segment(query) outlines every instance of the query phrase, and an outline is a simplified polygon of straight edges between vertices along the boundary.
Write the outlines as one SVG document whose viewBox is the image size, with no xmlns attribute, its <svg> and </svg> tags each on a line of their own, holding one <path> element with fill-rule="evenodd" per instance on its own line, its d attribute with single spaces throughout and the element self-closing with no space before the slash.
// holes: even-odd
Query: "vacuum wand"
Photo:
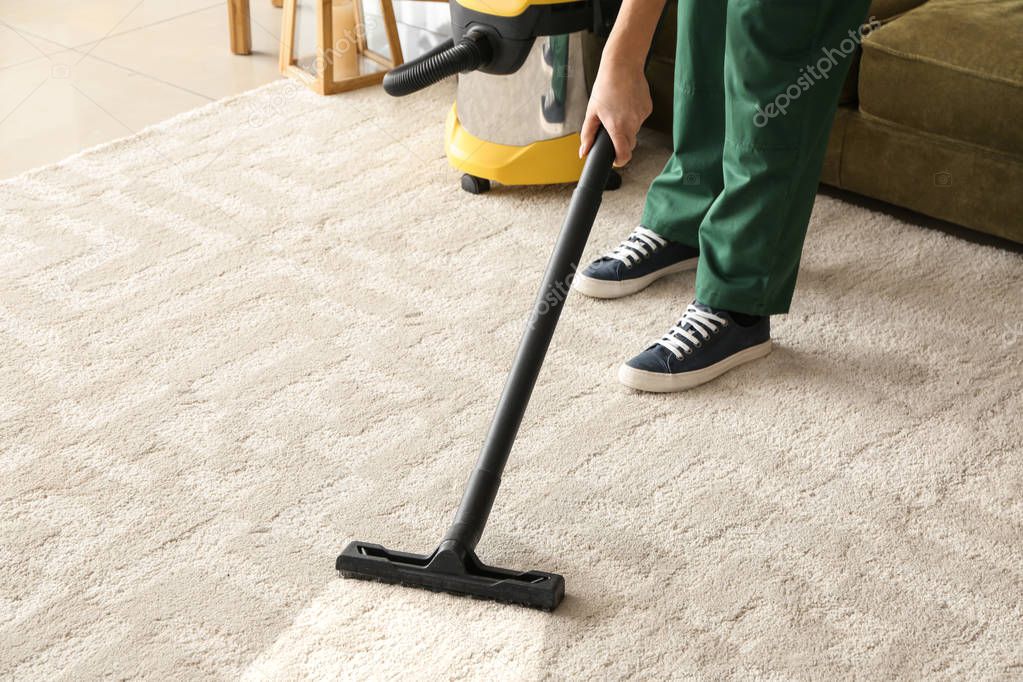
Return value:
<svg viewBox="0 0 1023 682">
<path fill-rule="evenodd" d="M 614 156 L 613 147 L 607 134 L 602 131 L 586 163 L 579 182 L 574 191 L 564 223 L 548 264 L 528 322 L 481 453 L 453 523 L 445 536 L 445 540 L 453 540 L 473 550 L 481 536 L 500 483 L 500 479 L 561 313 L 573 277 L 595 219 Z"/>
<path fill-rule="evenodd" d="M 614 158 L 613 145 L 605 130 L 600 129 L 585 164 L 546 270 L 525 331 L 482 449 L 452 524 L 434 552 L 429 555 L 409 554 L 358 541 L 350 543 L 337 559 L 336 566 L 344 577 L 369 579 L 516 603 L 548 610 L 554 609 L 565 595 L 563 576 L 539 571 L 517 572 L 485 565 L 476 557 L 475 549 L 481 537 L 500 485 L 501 477 L 553 335 L 574 274 L 596 217 Z"/>
</svg>

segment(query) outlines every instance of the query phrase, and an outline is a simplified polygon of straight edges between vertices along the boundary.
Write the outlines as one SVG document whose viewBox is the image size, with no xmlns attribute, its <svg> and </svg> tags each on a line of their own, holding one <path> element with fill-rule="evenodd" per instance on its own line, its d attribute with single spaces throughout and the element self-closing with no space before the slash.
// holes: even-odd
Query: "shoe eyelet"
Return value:
<svg viewBox="0 0 1023 682">
<path fill-rule="evenodd" d="M 684 350 L 685 355 L 691 355 L 693 352 L 694 351 L 690 348 L 688 348 Z"/>
</svg>

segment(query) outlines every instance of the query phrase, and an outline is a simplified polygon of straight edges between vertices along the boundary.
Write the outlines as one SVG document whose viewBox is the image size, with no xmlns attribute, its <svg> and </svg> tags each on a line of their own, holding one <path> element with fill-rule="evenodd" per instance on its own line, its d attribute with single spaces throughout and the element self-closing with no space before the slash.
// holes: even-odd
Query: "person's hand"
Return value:
<svg viewBox="0 0 1023 682">
<path fill-rule="evenodd" d="M 652 102 L 647 82 L 641 66 L 627 66 L 613 62 L 607 63 L 602 62 L 592 89 L 583 125 L 580 134 L 581 140 L 580 157 L 586 156 L 594 142 L 599 125 L 603 125 L 612 140 L 616 156 L 614 166 L 623 167 L 630 159 L 637 142 L 637 136 L 643 121 L 652 113 Z"/>
</svg>

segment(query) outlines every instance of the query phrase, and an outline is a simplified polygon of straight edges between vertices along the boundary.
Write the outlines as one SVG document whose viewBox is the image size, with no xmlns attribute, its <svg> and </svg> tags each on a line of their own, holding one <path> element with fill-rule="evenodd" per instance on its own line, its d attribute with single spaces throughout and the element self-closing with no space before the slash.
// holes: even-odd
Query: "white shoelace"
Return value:
<svg viewBox="0 0 1023 682">
<path fill-rule="evenodd" d="M 702 345 L 702 341 L 707 339 L 721 327 L 727 326 L 727 320 L 711 312 L 702 310 L 691 304 L 687 308 L 682 318 L 655 344 L 667 348 L 680 360 L 684 354 L 689 354 Z"/>
<path fill-rule="evenodd" d="M 604 257 L 620 261 L 630 267 L 667 245 L 668 241 L 656 233 L 646 228 L 639 226 L 611 252 L 607 253 Z"/>
</svg>

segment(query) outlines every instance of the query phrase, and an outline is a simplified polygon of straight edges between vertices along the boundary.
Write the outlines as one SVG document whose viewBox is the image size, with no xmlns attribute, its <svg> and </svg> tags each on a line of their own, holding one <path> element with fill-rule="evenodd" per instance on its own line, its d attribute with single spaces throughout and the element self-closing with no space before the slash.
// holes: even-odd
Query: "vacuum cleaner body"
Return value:
<svg viewBox="0 0 1023 682">
<path fill-rule="evenodd" d="M 580 132 L 587 105 L 589 90 L 586 74 L 595 72 L 597 64 L 586 64 L 587 54 L 583 44 L 591 32 L 603 32 L 603 4 L 582 2 L 535 4 L 518 0 L 450 0 L 453 32 L 466 32 L 483 25 L 499 36 L 498 60 L 482 69 L 459 75 L 456 100 L 449 113 L 445 133 L 445 149 L 451 165 L 471 176 L 510 185 L 565 183 L 577 181 L 583 165 L 578 153 Z"/>
<path fill-rule="evenodd" d="M 510 77 L 477 72 L 460 76 L 456 101 L 449 112 L 445 133 L 445 151 L 452 166 L 473 176 L 510 185 L 565 183 L 577 181 L 583 166 L 578 153 L 580 142 L 579 134 L 587 104 L 587 92 L 581 68 L 562 67 L 565 71 L 560 84 L 547 72 L 543 54 L 550 51 L 551 40 L 543 39 L 535 42 L 519 72 Z M 581 31 L 573 34 L 552 37 L 556 41 L 564 41 L 569 63 L 582 60 Z"/>
<path fill-rule="evenodd" d="M 452 73 L 459 73 L 456 99 L 446 119 L 445 148 L 450 164 L 464 172 L 463 187 L 474 194 L 488 190 L 490 180 L 509 185 L 568 183 L 578 181 L 583 165 L 578 153 L 591 80 L 598 67 L 585 43 L 607 34 L 621 0 L 450 0 L 452 39 L 416 61 L 389 73 L 384 85 L 391 94 L 404 95 Z"/>
</svg>

